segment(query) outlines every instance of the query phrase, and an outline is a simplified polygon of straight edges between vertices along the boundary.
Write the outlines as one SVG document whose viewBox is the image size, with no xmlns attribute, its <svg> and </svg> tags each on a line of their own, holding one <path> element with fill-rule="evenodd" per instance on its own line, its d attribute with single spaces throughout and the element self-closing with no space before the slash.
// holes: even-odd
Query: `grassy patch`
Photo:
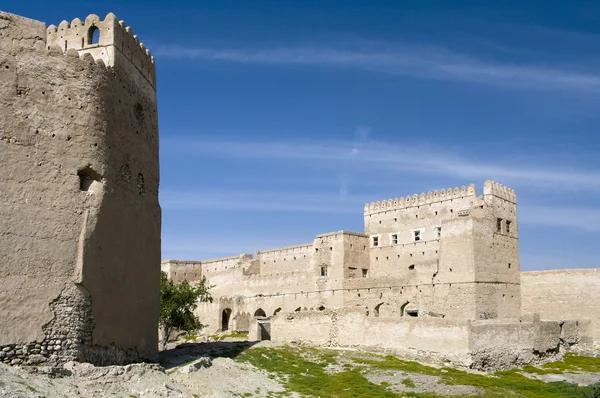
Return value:
<svg viewBox="0 0 600 398">
<path fill-rule="evenodd" d="M 198 336 L 195 334 L 191 334 L 189 335 L 185 335 L 182 337 L 185 342 L 195 342 Z"/>
<path fill-rule="evenodd" d="M 227 338 L 245 338 L 249 337 L 247 332 L 238 332 L 232 331 L 231 333 L 222 335 L 218 334 L 210 335 L 208 337 L 213 340 L 216 341 L 222 341 L 226 339 Z"/>
<path fill-rule="evenodd" d="M 296 392 L 302 396 L 341 397 L 395 397 L 400 396 L 423 397 L 436 397 L 433 393 L 405 392 L 398 394 L 390 390 L 388 383 L 374 384 L 364 376 L 368 372 L 379 370 L 392 370 L 438 377 L 441 385 L 462 385 L 475 387 L 483 391 L 487 397 L 504 397 L 509 396 L 539 398 L 588 397 L 595 397 L 594 393 L 599 387 L 583 387 L 563 382 L 546 383 L 540 380 L 527 378 L 518 370 L 498 372 L 491 374 L 475 374 L 451 368 L 436 368 L 409 361 L 401 360 L 393 356 L 341 352 L 333 350 L 295 347 L 269 348 L 261 347 L 244 351 L 234 360 L 242 362 L 248 362 L 273 374 L 289 392 Z M 596 358 L 569 356 L 565 362 L 549 364 L 555 369 L 561 369 L 594 371 L 596 364 Z M 338 364 L 343 359 L 342 371 L 332 374 L 325 372 L 329 364 Z M 409 377 L 401 381 L 407 387 L 416 388 L 415 384 Z"/>
<path fill-rule="evenodd" d="M 402 380 L 402 384 L 407 387 L 411 388 L 415 388 L 416 386 L 414 382 L 409 378 L 406 378 Z"/>
<path fill-rule="evenodd" d="M 543 374 L 556 374 L 565 373 L 588 372 L 600 372 L 600 357 L 592 357 L 580 356 L 575 353 L 567 353 L 565 356 L 563 361 L 558 361 L 545 364 L 540 368 L 536 368 L 530 366 L 523 368 L 523 371 L 530 373 Z"/>
</svg>

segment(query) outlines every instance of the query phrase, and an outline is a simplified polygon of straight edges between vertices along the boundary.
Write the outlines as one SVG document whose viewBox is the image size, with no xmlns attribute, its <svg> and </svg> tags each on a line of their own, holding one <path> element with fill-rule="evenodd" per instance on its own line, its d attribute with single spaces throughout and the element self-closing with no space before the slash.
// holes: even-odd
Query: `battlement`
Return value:
<svg viewBox="0 0 600 398">
<path fill-rule="evenodd" d="M 90 53 L 96 60 L 101 59 L 108 66 L 114 67 L 117 59 L 121 56 L 125 57 L 151 85 L 155 90 L 156 82 L 154 59 L 151 54 L 133 33 L 132 29 L 123 21 L 119 21 L 114 14 L 110 13 L 102 20 L 94 14 L 88 16 L 83 23 L 78 17 L 69 22 L 63 20 L 58 27 L 51 25 L 47 27 L 47 45 L 48 49 L 54 46 L 60 47 L 64 53 L 73 48 L 81 53 Z"/>
<path fill-rule="evenodd" d="M 475 185 L 471 183 L 468 187 L 462 186 L 460 189 L 459 187 L 444 189 L 437 191 L 411 195 L 404 197 L 391 199 L 365 204 L 364 211 L 365 215 L 369 215 L 392 210 L 408 208 L 452 199 L 468 197 L 477 195 Z"/>
<path fill-rule="evenodd" d="M 500 198 L 510 202 L 516 204 L 517 202 L 516 194 L 514 190 L 503 185 L 497 182 L 488 180 L 484 185 L 484 195 L 492 195 Z"/>
</svg>

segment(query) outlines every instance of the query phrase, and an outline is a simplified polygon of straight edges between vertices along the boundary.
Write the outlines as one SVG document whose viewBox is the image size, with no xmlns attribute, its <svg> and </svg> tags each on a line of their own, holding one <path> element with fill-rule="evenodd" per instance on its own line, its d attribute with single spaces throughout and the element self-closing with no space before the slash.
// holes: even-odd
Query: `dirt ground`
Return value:
<svg viewBox="0 0 600 398">
<path fill-rule="evenodd" d="M 258 343 L 239 341 L 219 341 L 202 343 L 184 343 L 161 353 L 158 363 L 100 367 L 79 363 L 68 363 L 63 367 L 64 376 L 51 376 L 47 367 L 12 367 L 0 364 L 0 396 L 9 398 L 74 397 L 224 397 L 295 397 L 299 395 L 285 388 L 285 378 L 279 377 L 249 363 L 232 360 L 247 349 L 283 347 L 267 341 Z M 426 393 L 439 396 L 480 396 L 486 393 L 476 387 L 465 385 L 442 385 L 436 376 L 407 372 L 374 369 L 365 374 L 367 381 L 379 385 L 387 385 L 390 392 L 397 395 Z M 573 383 L 589 385 L 600 381 L 600 372 L 574 375 L 530 375 L 548 382 L 567 380 Z M 327 367 L 326 372 L 333 374 L 344 369 L 348 364 L 341 360 Z M 340 351 L 339 358 L 346 358 Z M 412 382 L 407 385 L 407 378 Z"/>
</svg>

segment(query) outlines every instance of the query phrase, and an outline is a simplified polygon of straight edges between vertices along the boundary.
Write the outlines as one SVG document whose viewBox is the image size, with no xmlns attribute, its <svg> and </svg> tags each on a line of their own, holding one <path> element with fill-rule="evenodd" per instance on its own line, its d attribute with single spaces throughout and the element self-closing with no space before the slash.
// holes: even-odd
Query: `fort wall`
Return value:
<svg viewBox="0 0 600 398">
<path fill-rule="evenodd" d="M 157 334 L 160 249 L 160 210 L 158 202 L 158 126 L 155 90 L 144 77 L 140 85 L 140 73 L 133 74 L 124 61 L 112 67 L 92 54 L 53 45 L 48 39 L 45 24 L 0 11 L 0 162 L 3 168 L 0 178 L 0 233 L 3 237 L 0 254 L 4 260 L 4 272 L 0 279 L 0 346 L 7 346 L 14 356 L 1 358 L 6 362 L 33 361 L 38 362 L 77 359 L 102 364 L 153 358 L 157 352 Z"/>
<path fill-rule="evenodd" d="M 574 327 L 568 334 L 561 334 L 559 322 L 544 322 L 535 317 L 531 318 L 476 321 L 461 319 L 420 318 L 400 318 L 392 316 L 369 317 L 360 311 L 341 309 L 339 310 L 309 311 L 289 314 L 281 313 L 271 319 L 271 337 L 276 342 L 307 344 L 324 347 L 357 347 L 381 351 L 440 365 L 450 363 L 455 366 L 486 371 L 511 368 L 528 364 L 536 364 L 558 359 L 565 351 L 586 347 L 586 342 L 578 340 L 577 336 L 586 332 Z"/>
<path fill-rule="evenodd" d="M 562 321 L 578 319 L 591 319 L 591 335 L 596 345 L 600 345 L 600 309 L 598 305 L 600 301 L 600 269 L 570 269 L 568 270 L 534 271 L 521 273 L 522 297 L 522 311 L 527 312 L 538 312 L 543 320 L 551 320 Z"/>
</svg>

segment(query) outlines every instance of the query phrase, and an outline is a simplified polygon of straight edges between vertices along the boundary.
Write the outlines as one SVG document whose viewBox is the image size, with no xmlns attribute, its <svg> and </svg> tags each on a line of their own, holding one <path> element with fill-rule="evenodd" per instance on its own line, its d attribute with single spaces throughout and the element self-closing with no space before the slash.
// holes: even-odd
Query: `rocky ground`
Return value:
<svg viewBox="0 0 600 398">
<path fill-rule="evenodd" d="M 466 378 L 462 385 L 459 373 L 396 360 L 392 363 L 388 357 L 351 350 L 320 350 L 305 348 L 292 348 L 265 342 L 258 343 L 218 341 L 203 343 L 185 343 L 161 353 L 159 363 L 121 366 L 95 367 L 89 364 L 69 363 L 64 366 L 65 376 L 50 376 L 44 368 L 0 365 L 0 397 L 22 397 L 247 397 L 347 396 L 352 397 L 391 396 L 504 396 L 503 390 L 483 382 L 487 376 L 476 375 L 477 380 Z M 578 372 L 567 372 L 563 374 L 527 373 L 527 380 L 554 388 L 551 382 L 573 383 L 572 396 L 587 396 L 587 390 L 577 390 L 577 385 L 591 385 L 600 381 L 600 370 L 594 367 L 594 371 Z M 514 397 L 530 396 L 515 390 L 510 392 Z M 490 380 L 497 380 L 497 376 L 490 376 Z M 317 388 L 315 384 L 323 384 L 323 388 Z"/>
</svg>

